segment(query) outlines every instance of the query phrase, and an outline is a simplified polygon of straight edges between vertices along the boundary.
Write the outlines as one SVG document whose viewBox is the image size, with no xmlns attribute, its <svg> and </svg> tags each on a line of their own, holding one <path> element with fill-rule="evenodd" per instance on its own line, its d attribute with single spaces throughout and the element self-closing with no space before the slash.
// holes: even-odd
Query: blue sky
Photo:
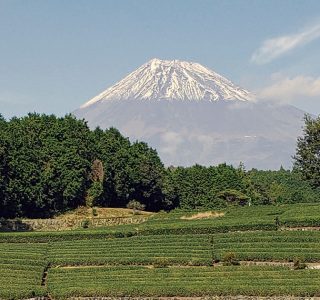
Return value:
<svg viewBox="0 0 320 300">
<path fill-rule="evenodd" d="M 198 62 L 212 69 L 243 87 L 253 91 L 263 98 L 277 102 L 293 104 L 311 113 L 320 114 L 320 1 L 280 0 L 231 0 L 227 1 L 183 0 L 140 0 L 114 1 L 82 0 L 0 0 L 0 112 L 7 118 L 33 111 L 62 115 L 72 111 L 88 100 L 152 58 L 190 60 Z"/>
</svg>

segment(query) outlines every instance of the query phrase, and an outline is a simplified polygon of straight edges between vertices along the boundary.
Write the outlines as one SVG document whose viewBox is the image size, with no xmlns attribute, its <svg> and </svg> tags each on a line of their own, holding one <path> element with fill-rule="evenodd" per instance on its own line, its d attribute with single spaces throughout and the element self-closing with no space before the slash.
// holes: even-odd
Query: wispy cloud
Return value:
<svg viewBox="0 0 320 300">
<path fill-rule="evenodd" d="M 300 99 L 318 97 L 320 96 L 320 77 L 316 78 L 309 76 L 295 76 L 297 77 L 290 78 L 288 77 L 280 79 L 280 78 L 270 85 L 262 89 L 258 94 L 259 98 L 262 99 L 274 100 L 274 101 L 282 103 L 289 103 L 295 100 Z"/>
<path fill-rule="evenodd" d="M 284 54 L 296 48 L 304 45 L 320 37 L 320 23 L 311 27 L 307 27 L 302 31 L 293 34 L 287 35 L 265 40 L 262 44 L 259 49 L 254 52 L 251 58 L 251 61 L 257 64 L 264 64 L 270 62 L 275 59 Z"/>
<path fill-rule="evenodd" d="M 183 144 L 183 138 L 179 133 L 171 131 L 169 131 L 162 134 L 161 138 L 164 145 L 160 150 L 164 153 L 172 156 L 176 155 L 179 147 L 182 142 Z"/>
</svg>

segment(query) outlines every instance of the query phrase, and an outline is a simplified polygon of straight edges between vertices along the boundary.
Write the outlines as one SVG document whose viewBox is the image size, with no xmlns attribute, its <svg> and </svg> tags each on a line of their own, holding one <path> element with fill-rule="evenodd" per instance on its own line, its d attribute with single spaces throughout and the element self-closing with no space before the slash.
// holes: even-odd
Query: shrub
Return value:
<svg viewBox="0 0 320 300">
<path fill-rule="evenodd" d="M 307 265 L 300 259 L 296 259 L 298 258 L 294 259 L 293 263 L 293 267 L 295 271 L 296 270 L 306 269 Z"/>
<path fill-rule="evenodd" d="M 223 257 L 222 262 L 223 260 L 223 265 L 228 266 L 234 265 L 238 265 L 240 264 L 238 260 L 236 258 L 236 254 L 233 252 L 227 252 Z"/>
<path fill-rule="evenodd" d="M 90 223 L 91 222 L 87 219 L 83 221 L 82 224 L 82 228 L 85 228 L 83 229 L 89 228 Z"/>
<path fill-rule="evenodd" d="M 224 200 L 226 203 L 234 205 L 238 205 L 242 206 L 246 205 L 249 201 L 250 199 L 248 196 L 237 190 L 231 189 L 227 189 L 222 191 L 217 194 L 217 198 L 220 199 Z"/>
<path fill-rule="evenodd" d="M 162 257 L 160 258 L 156 258 L 153 263 L 153 266 L 156 268 L 164 268 L 168 266 L 169 264 L 169 262 L 167 258 Z"/>
<path fill-rule="evenodd" d="M 96 208 L 93 208 L 92 211 L 93 216 L 98 216 L 98 213 Z"/>
<path fill-rule="evenodd" d="M 132 200 L 127 204 L 127 208 L 132 209 L 134 215 L 137 214 L 137 211 L 143 211 L 145 209 L 145 205 L 140 203 L 140 202 L 136 200 Z"/>
</svg>

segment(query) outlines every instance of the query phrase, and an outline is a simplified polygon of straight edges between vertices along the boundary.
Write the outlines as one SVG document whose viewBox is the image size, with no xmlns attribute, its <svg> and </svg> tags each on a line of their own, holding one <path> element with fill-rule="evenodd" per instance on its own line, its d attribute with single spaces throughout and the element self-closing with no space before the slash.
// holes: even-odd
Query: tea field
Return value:
<svg viewBox="0 0 320 300">
<path fill-rule="evenodd" d="M 320 262 L 320 205 L 305 205 L 296 205 L 231 208 L 208 217 L 204 213 L 185 211 L 163 212 L 150 216 L 146 223 L 74 230 L 55 232 L 32 232 L 0 233 L 0 299 L 24 299 L 42 296 L 52 299 L 63 299 L 82 296 L 92 297 L 105 296 L 145 296 L 152 297 L 169 296 L 186 297 L 225 295 L 274 296 L 320 296 Z M 299 261 L 298 268 L 292 268 L 292 261 Z M 230 255 L 234 258 L 232 263 L 224 260 Z M 258 265 L 246 264 L 250 260 Z"/>
<path fill-rule="evenodd" d="M 158 297 L 163 296 L 185 296 L 236 295 L 266 296 L 285 295 L 307 296 L 320 295 L 320 270 L 292 270 L 281 267 L 259 267 L 255 266 L 247 267 L 190 267 L 182 268 L 176 267 L 151 269 L 137 266 L 122 266 L 118 267 L 52 269 L 48 278 L 48 291 L 55 299 L 65 299 L 72 296 L 131 296 L 135 297 L 142 296 Z"/>
<path fill-rule="evenodd" d="M 41 285 L 42 281 L 43 273 L 46 268 L 47 261 L 46 263 L 47 244 L 39 243 L 34 244 L 32 243 L 21 244 L 13 243 L 0 243 L 0 299 L 11 299 L 30 298 L 36 296 L 40 296 L 46 293 L 45 288 Z"/>
</svg>

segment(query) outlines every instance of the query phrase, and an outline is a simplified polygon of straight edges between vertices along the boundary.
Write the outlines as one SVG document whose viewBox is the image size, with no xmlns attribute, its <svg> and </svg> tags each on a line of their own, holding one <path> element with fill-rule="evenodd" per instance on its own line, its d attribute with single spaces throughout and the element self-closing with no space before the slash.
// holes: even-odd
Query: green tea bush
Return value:
<svg viewBox="0 0 320 300">
<path fill-rule="evenodd" d="M 190 267 L 186 268 L 174 267 L 153 269 L 135 266 L 115 266 L 117 267 L 75 268 L 61 269 L 57 268 L 51 269 L 49 275 L 48 292 L 55 299 L 65 299 L 71 297 L 97 297 L 101 296 L 118 297 L 193 297 L 216 296 L 236 296 L 240 295 L 249 296 L 284 296 L 311 297 L 320 295 L 320 270 L 300 270 L 295 272 L 285 267 L 238 266 L 218 267 Z"/>
<path fill-rule="evenodd" d="M 315 262 L 320 260 L 320 254 L 318 250 L 320 247 L 320 232 L 316 231 L 271 231 L 267 232 L 246 232 L 219 234 L 213 235 L 213 260 L 221 260 L 223 256 L 226 252 L 234 252 L 240 260 L 281 261 L 293 261 L 295 257 L 303 257 L 308 262 Z"/>
<path fill-rule="evenodd" d="M 157 268 L 164 268 L 168 266 L 169 266 L 169 260 L 167 258 L 163 257 L 159 258 L 154 259 L 153 264 L 154 267 Z"/>
<path fill-rule="evenodd" d="M 229 252 L 225 253 L 222 259 L 223 263 L 223 265 L 228 266 L 234 265 L 238 265 L 240 264 L 236 257 L 236 254 L 233 252 Z"/>
<path fill-rule="evenodd" d="M 48 244 L 36 244 L 28 243 L 24 244 L 8 243 L 0 243 L 0 299 L 25 299 L 35 297 L 45 296 L 46 292 L 45 288 L 41 286 L 42 275 L 47 263 L 45 255 L 46 255 Z"/>
<path fill-rule="evenodd" d="M 303 262 L 304 261 L 298 258 L 296 258 L 295 260 L 294 258 L 293 265 L 294 270 L 297 270 L 306 269 L 307 265 Z"/>
<path fill-rule="evenodd" d="M 53 265 L 101 265 L 105 264 L 114 265 L 146 265 L 153 264 L 157 258 L 165 260 L 169 265 L 209 265 L 212 258 L 211 247 L 208 236 L 204 235 L 161 235 L 153 236 L 150 235 L 146 236 L 136 236 L 128 238 L 122 238 L 85 240 L 56 242 L 52 243 L 47 255 Z"/>
<path fill-rule="evenodd" d="M 89 228 L 90 223 L 91 222 L 87 219 L 83 221 L 82 224 L 82 228 L 85 228 L 83 229 Z"/>
<path fill-rule="evenodd" d="M 94 217 L 98 216 L 98 213 L 96 208 L 93 208 L 92 210 L 92 214 Z"/>
</svg>

